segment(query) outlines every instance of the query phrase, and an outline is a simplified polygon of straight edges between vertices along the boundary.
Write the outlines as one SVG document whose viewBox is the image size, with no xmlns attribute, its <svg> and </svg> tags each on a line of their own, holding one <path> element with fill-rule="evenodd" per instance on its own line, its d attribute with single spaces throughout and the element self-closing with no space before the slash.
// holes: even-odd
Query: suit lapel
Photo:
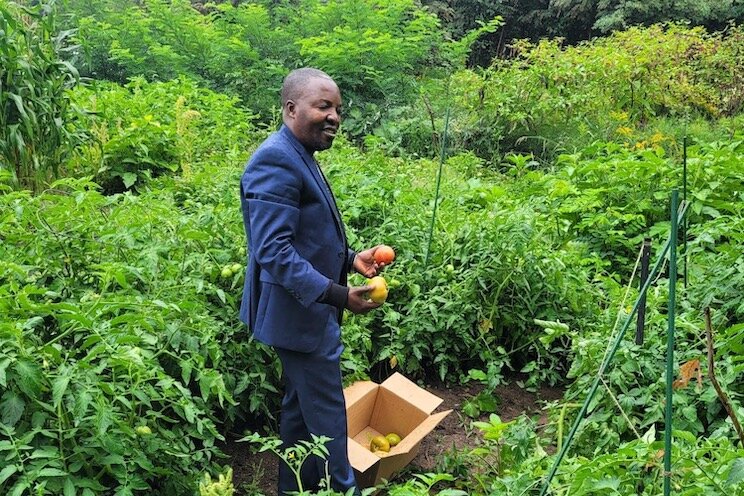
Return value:
<svg viewBox="0 0 744 496">
<path fill-rule="evenodd" d="M 310 169 L 312 174 L 316 181 L 324 196 L 333 215 L 337 229 L 342 239 L 345 247 L 347 243 L 343 223 L 334 197 L 331 191 L 330 186 L 322 172 L 319 165 L 311 155 L 311 164 L 306 163 Z"/>
<path fill-rule="evenodd" d="M 337 229 L 346 247 L 347 243 L 343 223 L 334 197 L 331 191 L 330 186 L 322 172 L 315 158 L 299 143 L 291 132 L 286 126 L 282 126 L 280 131 L 292 145 L 301 157 L 305 165 L 309 170 L 317 185 L 324 197 L 333 216 Z"/>
</svg>

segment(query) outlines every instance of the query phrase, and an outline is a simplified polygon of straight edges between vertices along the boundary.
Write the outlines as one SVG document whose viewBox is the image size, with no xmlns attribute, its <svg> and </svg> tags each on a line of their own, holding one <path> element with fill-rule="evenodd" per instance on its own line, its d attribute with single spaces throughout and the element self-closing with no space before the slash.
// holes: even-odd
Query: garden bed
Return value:
<svg viewBox="0 0 744 496">
<path fill-rule="evenodd" d="M 454 386 L 446 386 L 440 383 L 426 384 L 426 389 L 444 400 L 438 410 L 454 409 L 453 413 L 445 418 L 433 432 L 422 441 L 419 452 L 406 471 L 399 475 L 398 480 L 404 478 L 412 473 L 422 473 L 437 471 L 437 465 L 444 455 L 454 449 L 463 450 L 475 447 L 480 442 L 480 432 L 469 427 L 470 421 L 461 410 L 465 401 L 478 393 L 482 386 L 476 385 Z M 255 496 L 259 494 L 266 496 L 276 496 L 277 490 L 278 460 L 270 453 L 251 454 L 249 444 L 230 441 L 224 449 L 230 458 L 228 462 L 233 467 L 236 496 Z M 536 393 L 529 392 L 518 386 L 515 380 L 496 389 L 495 394 L 499 401 L 497 413 L 503 421 L 508 421 L 517 417 L 524 413 L 531 416 L 540 415 L 540 425 L 548 421 L 542 409 L 545 402 L 560 399 L 563 394 L 563 389 L 558 387 L 543 387 Z M 489 414 L 484 414 L 483 419 L 487 418 Z"/>
</svg>

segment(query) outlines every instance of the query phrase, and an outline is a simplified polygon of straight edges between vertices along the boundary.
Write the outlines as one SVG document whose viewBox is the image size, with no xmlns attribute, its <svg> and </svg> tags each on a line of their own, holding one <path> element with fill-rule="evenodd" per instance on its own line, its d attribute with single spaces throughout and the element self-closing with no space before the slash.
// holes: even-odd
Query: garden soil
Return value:
<svg viewBox="0 0 744 496">
<path fill-rule="evenodd" d="M 453 413 L 449 415 L 422 441 L 418 454 L 410 464 L 410 470 L 403 471 L 395 480 L 405 480 L 406 474 L 436 471 L 438 463 L 447 452 L 475 447 L 480 443 L 479 431 L 471 429 L 469 420 L 462 411 L 464 402 L 478 393 L 481 387 L 475 385 L 455 386 L 446 386 L 439 383 L 432 383 L 425 386 L 427 390 L 443 399 L 443 403 L 436 411 L 454 409 Z M 226 462 L 232 466 L 234 472 L 233 479 L 236 490 L 235 496 L 277 496 L 277 484 L 278 460 L 272 453 L 252 453 L 250 444 L 230 441 L 222 448 L 229 457 Z M 532 417 L 539 416 L 539 424 L 544 424 L 547 420 L 544 409 L 544 403 L 560 399 L 565 391 L 557 387 L 542 387 L 535 393 L 526 391 L 517 385 L 516 379 L 508 384 L 497 387 L 495 393 L 499 401 L 497 413 L 503 421 L 509 421 L 524 413 Z M 487 420 L 487 413 L 481 420 Z"/>
</svg>

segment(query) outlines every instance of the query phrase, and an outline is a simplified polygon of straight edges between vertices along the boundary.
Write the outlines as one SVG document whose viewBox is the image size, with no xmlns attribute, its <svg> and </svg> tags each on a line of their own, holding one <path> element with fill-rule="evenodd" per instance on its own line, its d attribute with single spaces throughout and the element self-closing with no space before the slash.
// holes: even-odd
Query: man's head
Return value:
<svg viewBox="0 0 744 496">
<path fill-rule="evenodd" d="M 292 71 L 284 80 L 281 93 L 284 124 L 288 127 L 299 141 L 311 152 L 330 148 L 340 125 L 341 97 L 339 89 L 331 77 L 322 71 L 311 68 L 303 68 Z"/>
</svg>

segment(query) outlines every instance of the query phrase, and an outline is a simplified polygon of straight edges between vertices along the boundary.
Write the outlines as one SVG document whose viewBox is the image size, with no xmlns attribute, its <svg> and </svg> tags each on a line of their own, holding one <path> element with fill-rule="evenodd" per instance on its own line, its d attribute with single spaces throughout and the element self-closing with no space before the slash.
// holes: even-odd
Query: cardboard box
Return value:
<svg viewBox="0 0 744 496">
<path fill-rule="evenodd" d="M 441 404 L 443 400 L 421 388 L 399 373 L 395 373 L 381 384 L 368 381 L 357 382 L 344 389 L 347 413 L 348 441 L 348 450 L 350 462 L 355 472 L 358 487 L 364 488 L 376 485 L 404 467 L 417 455 L 421 440 L 434 429 L 452 410 L 431 414 Z M 396 433 L 402 438 L 400 443 L 387 453 L 372 453 L 369 448 L 372 437 L 385 434 Z"/>
</svg>

